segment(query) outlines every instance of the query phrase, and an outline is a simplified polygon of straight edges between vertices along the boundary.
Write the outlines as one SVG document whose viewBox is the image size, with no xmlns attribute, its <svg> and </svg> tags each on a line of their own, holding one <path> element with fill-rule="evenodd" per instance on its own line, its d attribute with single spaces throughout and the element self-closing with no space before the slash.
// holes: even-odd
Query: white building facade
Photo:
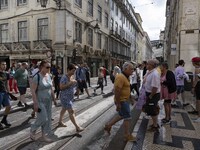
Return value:
<svg viewBox="0 0 200 150">
<path fill-rule="evenodd" d="M 170 67 L 172 70 L 177 62 L 178 64 L 178 60 L 183 59 L 186 63 L 185 62 L 185 67 L 186 71 L 192 71 L 193 67 L 191 62 L 191 58 L 194 57 L 199 56 L 200 52 L 200 29 L 200 23 L 199 25 L 200 17 L 199 13 L 200 7 L 200 1 L 198 0 L 176 0 L 178 1 L 167 0 L 166 7 L 166 21 L 164 45 L 165 52 L 166 56 L 166 60 L 170 60 L 169 65 L 170 63 Z"/>
<path fill-rule="evenodd" d="M 46 8 L 42 8 L 39 0 L 0 0 L 1 4 L 0 13 L 0 59 L 3 59 L 10 63 L 21 61 L 27 61 L 31 63 L 35 63 L 42 59 L 48 59 L 51 63 L 61 67 L 64 72 L 68 63 L 73 62 L 79 63 L 84 61 L 87 62 L 91 70 L 92 76 L 96 76 L 98 68 L 104 65 L 106 68 L 111 69 L 116 65 L 121 65 L 125 61 L 135 61 L 137 58 L 137 51 L 136 47 L 137 41 L 137 34 L 140 32 L 138 26 L 139 24 L 132 6 L 127 0 L 77 0 L 63 0 L 58 6 L 54 0 L 48 0 Z M 95 28 L 98 23 L 100 30 L 96 31 Z"/>
</svg>

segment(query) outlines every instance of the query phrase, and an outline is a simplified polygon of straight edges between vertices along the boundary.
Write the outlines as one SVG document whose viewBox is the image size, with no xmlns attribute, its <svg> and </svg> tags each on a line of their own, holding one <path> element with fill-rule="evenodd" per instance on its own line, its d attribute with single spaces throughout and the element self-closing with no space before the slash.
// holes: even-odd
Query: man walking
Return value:
<svg viewBox="0 0 200 150">
<path fill-rule="evenodd" d="M 11 126 L 10 122 L 9 124 L 7 120 L 7 116 L 9 113 L 11 108 L 10 103 L 10 101 L 8 93 L 8 87 L 7 83 L 8 79 L 8 75 L 5 73 L 6 67 L 6 63 L 5 61 L 1 61 L 0 64 L 0 109 L 2 104 L 5 108 L 5 110 L 3 118 L 0 124 L 0 130 L 3 130 L 4 128 L 5 127 L 1 124 L 4 124 L 6 128 L 7 127 L 10 127 Z"/>
<path fill-rule="evenodd" d="M 122 119 L 124 119 L 123 125 L 124 127 L 124 140 L 127 141 L 136 141 L 136 137 L 133 137 L 129 130 L 130 128 L 130 124 L 131 116 L 129 104 L 130 92 L 130 86 L 129 77 L 133 72 L 134 69 L 132 64 L 128 62 L 124 62 L 122 70 L 123 69 L 122 73 L 116 76 L 114 84 L 114 90 L 115 98 L 114 96 L 116 108 L 117 112 L 118 110 L 118 115 L 113 118 L 110 122 L 106 124 L 104 130 L 108 132 L 110 134 L 111 129 L 114 124 Z"/>
<path fill-rule="evenodd" d="M 84 64 L 83 62 L 77 70 L 76 77 L 78 84 L 77 95 L 77 99 L 79 99 L 79 92 L 81 89 L 85 89 L 86 92 L 88 96 L 89 99 L 90 95 L 88 91 L 86 80 L 86 75 L 84 65 Z"/>
<path fill-rule="evenodd" d="M 183 107 L 187 106 L 188 104 L 189 106 L 189 103 L 185 103 L 184 88 L 184 80 L 186 77 L 186 80 L 189 80 L 189 76 L 185 73 L 184 67 L 185 63 L 184 60 L 179 60 L 178 64 L 180 65 L 175 69 L 175 75 L 177 87 L 177 95 L 180 95 L 181 94 L 182 101 L 183 103 Z"/>
<path fill-rule="evenodd" d="M 18 88 L 20 93 L 20 100 L 18 104 L 17 103 L 18 107 L 24 107 L 25 104 L 25 106 L 26 110 L 28 107 L 27 103 L 26 105 L 25 96 L 28 84 L 28 73 L 27 69 L 28 65 L 26 62 L 23 62 L 21 68 L 18 69 L 15 74 L 14 77 L 16 79 Z M 24 104 L 24 105 L 22 104 L 23 102 Z"/>
</svg>

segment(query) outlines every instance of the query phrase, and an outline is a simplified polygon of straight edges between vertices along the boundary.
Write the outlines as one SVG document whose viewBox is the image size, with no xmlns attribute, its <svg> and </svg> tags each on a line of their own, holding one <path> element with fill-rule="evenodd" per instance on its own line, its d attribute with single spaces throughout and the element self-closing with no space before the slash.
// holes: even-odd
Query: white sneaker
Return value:
<svg viewBox="0 0 200 150">
<path fill-rule="evenodd" d="M 200 117 L 195 120 L 193 121 L 196 123 L 200 123 Z"/>
</svg>

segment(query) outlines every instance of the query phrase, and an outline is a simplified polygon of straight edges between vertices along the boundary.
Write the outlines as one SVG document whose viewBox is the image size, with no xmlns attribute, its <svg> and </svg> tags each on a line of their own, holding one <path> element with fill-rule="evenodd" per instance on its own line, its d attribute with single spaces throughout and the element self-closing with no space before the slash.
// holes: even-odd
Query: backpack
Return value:
<svg viewBox="0 0 200 150">
<path fill-rule="evenodd" d="M 37 73 L 33 75 L 33 77 L 37 75 L 37 87 L 35 92 L 39 91 L 38 90 L 39 83 L 40 79 L 39 71 L 40 72 L 39 70 Z"/>
</svg>

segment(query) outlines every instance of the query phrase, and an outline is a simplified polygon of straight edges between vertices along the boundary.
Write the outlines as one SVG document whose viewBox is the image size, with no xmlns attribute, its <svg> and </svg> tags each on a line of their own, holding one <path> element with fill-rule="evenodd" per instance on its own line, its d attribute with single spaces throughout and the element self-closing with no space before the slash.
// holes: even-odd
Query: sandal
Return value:
<svg viewBox="0 0 200 150">
<path fill-rule="evenodd" d="M 66 127 L 68 126 L 63 123 L 63 122 L 59 122 L 58 125 L 58 127 Z"/>
<path fill-rule="evenodd" d="M 80 127 L 76 129 L 76 132 L 80 132 L 85 131 L 83 130 L 85 129 Z"/>
</svg>

